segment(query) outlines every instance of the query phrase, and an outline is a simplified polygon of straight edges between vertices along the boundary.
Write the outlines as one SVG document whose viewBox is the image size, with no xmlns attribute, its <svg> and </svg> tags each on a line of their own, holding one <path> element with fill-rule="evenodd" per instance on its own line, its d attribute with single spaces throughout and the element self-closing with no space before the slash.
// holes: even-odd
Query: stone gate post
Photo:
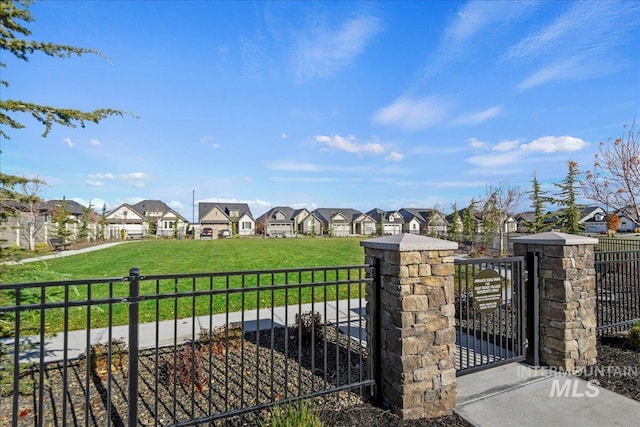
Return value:
<svg viewBox="0 0 640 427">
<path fill-rule="evenodd" d="M 449 414 L 455 406 L 456 393 L 455 342 L 454 265 L 453 252 L 458 247 L 457 243 L 413 234 L 402 234 L 371 239 L 361 242 L 365 252 L 365 263 L 375 266 L 377 279 L 367 290 L 367 340 L 369 360 L 378 371 L 373 373 L 378 379 L 378 395 L 383 406 L 390 408 L 404 419 L 433 418 Z"/>
<path fill-rule="evenodd" d="M 596 339 L 596 316 L 595 312 L 596 296 L 594 245 L 598 243 L 598 239 L 556 232 L 546 232 L 512 239 L 514 243 L 514 255 L 523 256 L 530 252 L 537 253 L 539 258 L 539 315 L 540 361 L 546 365 L 569 371 L 595 365 L 597 360 Z"/>
</svg>

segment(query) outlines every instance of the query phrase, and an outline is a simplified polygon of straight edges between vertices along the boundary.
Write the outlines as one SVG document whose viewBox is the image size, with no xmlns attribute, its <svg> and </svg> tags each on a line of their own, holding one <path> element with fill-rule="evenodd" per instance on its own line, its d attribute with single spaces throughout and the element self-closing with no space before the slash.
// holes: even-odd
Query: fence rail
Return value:
<svg viewBox="0 0 640 427">
<path fill-rule="evenodd" d="M 619 251 L 595 252 L 596 288 L 596 306 L 597 328 L 599 334 L 616 333 L 627 329 L 634 323 L 640 321 L 640 249 L 629 251 Z"/>
<path fill-rule="evenodd" d="M 364 296 L 365 285 L 373 280 L 367 275 L 368 265 L 299 269 L 144 276 L 134 268 L 127 277 L 3 285 L 0 289 L 0 359 L 0 425 L 60 425 L 89 426 L 148 425 L 167 426 L 227 423 L 234 425 L 252 421 L 258 412 L 275 404 L 328 395 L 347 390 L 369 395 L 374 384 L 373 376 L 367 367 L 365 339 Z"/>
<path fill-rule="evenodd" d="M 598 243 L 595 247 L 595 252 L 602 251 L 625 251 L 640 250 L 640 239 L 625 239 L 606 237 L 598 237 Z"/>
</svg>

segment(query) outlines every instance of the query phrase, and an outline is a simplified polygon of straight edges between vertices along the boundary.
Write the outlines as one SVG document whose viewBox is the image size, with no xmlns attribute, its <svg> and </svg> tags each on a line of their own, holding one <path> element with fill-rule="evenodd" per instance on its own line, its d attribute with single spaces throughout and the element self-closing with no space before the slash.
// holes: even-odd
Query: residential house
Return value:
<svg viewBox="0 0 640 427">
<path fill-rule="evenodd" d="M 446 235 L 448 228 L 448 222 L 443 214 L 434 209 L 418 208 L 402 208 L 399 212 L 403 217 L 404 221 L 403 228 L 403 232 L 407 233 L 440 236 Z"/>
<path fill-rule="evenodd" d="M 247 203 L 235 203 L 199 202 L 199 221 L 200 229 L 209 228 L 213 229 L 213 238 L 217 238 L 222 233 L 229 233 L 230 235 L 249 236 L 255 235 L 256 222 Z"/>
<path fill-rule="evenodd" d="M 346 237 L 353 234 L 353 221 L 363 214 L 357 210 L 346 208 L 318 208 L 305 217 L 302 221 L 301 225 L 301 229 L 304 234 L 311 235 L 327 235 L 333 237 Z"/>
<path fill-rule="evenodd" d="M 15 246 L 25 249 L 33 249 L 38 244 L 48 244 L 49 239 L 56 236 L 58 232 L 58 224 L 54 222 L 55 211 L 64 207 L 69 215 L 69 221 L 65 228 L 70 232 L 69 241 L 77 238 L 85 207 L 77 202 L 65 199 L 59 200 L 40 201 L 30 205 L 12 200 L 3 201 L 0 210 L 7 215 L 2 215 L 2 223 L 0 227 L 0 240 L 6 246 Z M 89 229 L 89 238 L 95 237 L 95 227 L 92 223 Z"/>
<path fill-rule="evenodd" d="M 517 214 L 513 217 L 516 223 L 516 232 L 521 233 L 530 233 L 531 224 L 535 222 L 536 218 L 535 212 L 523 212 Z"/>
<path fill-rule="evenodd" d="M 259 217 L 256 221 L 266 237 L 294 237 L 299 233 L 301 224 L 304 218 L 309 215 L 308 209 L 296 209 L 280 206 L 272 208 Z"/>
<path fill-rule="evenodd" d="M 403 230 L 404 220 L 402 214 L 398 211 L 385 211 L 381 209 L 375 208 L 367 212 L 367 214 L 376 221 L 378 234 L 385 235 L 390 235 L 401 234 Z"/>
<path fill-rule="evenodd" d="M 352 223 L 352 234 L 362 236 L 372 236 L 376 235 L 377 231 L 377 227 L 376 221 L 367 214 L 363 213 L 356 216 Z"/>
<path fill-rule="evenodd" d="M 614 213 L 620 218 L 620 223 L 618 229 L 619 232 L 634 232 L 640 228 L 640 219 L 637 215 L 634 209 L 629 207 L 627 208 L 618 210 Z"/>
<path fill-rule="evenodd" d="M 585 227 L 585 232 L 596 233 L 603 231 L 602 226 L 604 222 L 604 231 L 606 231 L 606 212 L 601 207 L 595 206 L 581 206 L 580 210 L 578 223 Z M 553 229 L 558 229 L 563 227 L 562 210 L 559 210 L 554 212 L 548 213 L 548 217 L 544 221 L 545 225 Z M 587 225 L 589 225 L 589 229 L 587 231 Z"/>
<path fill-rule="evenodd" d="M 143 214 L 139 212 L 131 205 L 127 203 L 123 203 L 106 214 L 106 221 L 107 225 L 106 229 L 105 236 L 111 239 L 138 238 L 148 235 L 148 224 L 147 219 Z"/>
<path fill-rule="evenodd" d="M 131 206 L 135 211 L 143 216 L 147 221 L 147 234 L 151 236 L 173 236 L 177 234 L 180 238 L 186 234 L 188 224 L 188 220 L 160 200 L 143 200 Z"/>
</svg>

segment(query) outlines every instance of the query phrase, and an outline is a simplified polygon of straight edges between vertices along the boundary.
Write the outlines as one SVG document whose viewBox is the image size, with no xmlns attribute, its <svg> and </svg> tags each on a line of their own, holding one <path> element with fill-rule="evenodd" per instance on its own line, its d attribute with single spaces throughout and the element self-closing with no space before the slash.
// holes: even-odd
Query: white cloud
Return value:
<svg viewBox="0 0 640 427">
<path fill-rule="evenodd" d="M 537 139 L 528 144 L 522 144 L 521 149 L 525 151 L 539 151 L 544 153 L 563 152 L 571 152 L 578 151 L 586 147 L 587 143 L 580 138 L 568 136 L 562 136 L 558 137 L 552 136 L 546 136 Z"/>
<path fill-rule="evenodd" d="M 219 149 L 221 146 L 219 144 L 215 143 L 210 146 L 215 149 Z"/>
<path fill-rule="evenodd" d="M 129 185 L 135 188 L 141 188 L 145 186 L 145 181 L 150 180 L 151 176 L 143 172 L 133 172 L 131 173 L 123 174 L 119 175 L 119 179 L 125 182 Z"/>
<path fill-rule="evenodd" d="M 489 144 L 485 142 L 479 140 L 475 138 L 469 138 L 467 141 L 472 148 L 481 149 L 486 148 Z"/>
<path fill-rule="evenodd" d="M 62 140 L 67 144 L 69 148 L 73 148 L 75 144 L 72 141 L 70 137 L 67 137 Z"/>
<path fill-rule="evenodd" d="M 593 2 L 571 2 L 565 11 L 543 28 L 526 36 L 508 49 L 503 57 L 505 61 L 530 60 L 552 53 L 567 57 L 589 50 L 593 53 L 601 53 L 611 47 L 634 39 L 638 13 L 640 9 L 637 4 L 630 2 L 610 2 L 597 1 Z"/>
<path fill-rule="evenodd" d="M 482 123 L 491 119 L 497 116 L 502 110 L 502 106 L 495 106 L 479 112 L 470 113 L 462 115 L 453 120 L 452 123 L 455 125 L 466 125 L 477 124 Z"/>
<path fill-rule="evenodd" d="M 95 139 L 91 139 L 90 142 L 90 144 L 96 146 L 100 146 L 101 144 L 101 142 L 99 140 Z"/>
<path fill-rule="evenodd" d="M 513 151 L 500 154 L 484 154 L 470 157 L 466 159 L 467 162 L 485 168 L 492 168 L 499 167 L 512 164 L 519 161 L 521 153 L 516 151 Z"/>
<path fill-rule="evenodd" d="M 108 179 L 112 180 L 115 179 L 114 175 L 111 173 L 97 173 L 95 174 L 90 174 L 87 176 L 89 179 L 93 179 L 98 180 Z"/>
<path fill-rule="evenodd" d="M 378 110 L 373 117 L 374 122 L 384 125 L 388 125 L 411 131 L 416 131 L 428 128 L 441 121 L 447 116 L 452 106 L 450 102 L 443 100 L 436 96 L 432 96 L 419 99 L 414 99 L 407 97 L 400 97 L 395 100 L 389 105 Z"/>
<path fill-rule="evenodd" d="M 102 186 L 105 184 L 101 181 L 97 180 L 93 180 L 87 179 L 86 181 L 85 179 L 85 184 L 90 185 L 88 186 L 97 187 Z"/>
<path fill-rule="evenodd" d="M 535 72 L 518 84 L 518 88 L 522 90 L 527 90 L 551 81 L 564 80 L 577 76 L 584 79 L 584 75 L 580 75 L 580 71 L 584 69 L 577 63 L 576 59 L 569 59 L 545 67 Z"/>
<path fill-rule="evenodd" d="M 384 147 L 378 143 L 359 143 L 353 135 L 346 138 L 339 135 L 327 136 L 319 135 L 315 136 L 315 140 L 320 143 L 325 144 L 327 147 L 352 153 L 360 154 L 365 153 L 380 154 L 384 153 Z"/>
<path fill-rule="evenodd" d="M 404 155 L 398 152 L 394 151 L 393 151 L 384 159 L 392 161 L 399 161 L 403 159 L 404 157 Z"/>
<path fill-rule="evenodd" d="M 210 142 L 208 141 L 213 141 L 214 137 L 210 135 L 206 135 L 202 137 L 201 136 L 199 140 L 200 144 L 204 144 Z"/>
<path fill-rule="evenodd" d="M 518 147 L 521 141 L 517 140 L 506 140 L 500 142 L 494 146 L 492 148 L 493 151 L 509 151 Z"/>
<path fill-rule="evenodd" d="M 375 16 L 363 15 L 345 21 L 337 27 L 328 28 L 322 23 L 317 24 L 306 32 L 299 34 L 295 42 L 296 46 L 293 59 L 297 80 L 306 81 L 316 77 L 327 78 L 332 76 L 347 66 L 359 55 L 363 52 L 366 45 L 376 33 L 382 29 L 381 22 Z"/>
<path fill-rule="evenodd" d="M 287 139 L 288 137 L 289 136 L 285 133 L 284 132 L 281 136 L 282 139 Z"/>
</svg>

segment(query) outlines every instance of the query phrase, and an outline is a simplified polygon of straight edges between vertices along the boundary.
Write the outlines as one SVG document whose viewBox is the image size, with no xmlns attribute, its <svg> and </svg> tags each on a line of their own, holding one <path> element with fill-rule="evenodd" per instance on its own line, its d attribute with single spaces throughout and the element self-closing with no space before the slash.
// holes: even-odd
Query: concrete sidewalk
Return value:
<svg viewBox="0 0 640 427">
<path fill-rule="evenodd" d="M 294 325 L 296 314 L 314 311 L 320 313 L 322 320 L 327 319 L 327 323 L 337 326 L 341 332 L 366 345 L 365 314 L 366 300 L 353 299 L 327 302 L 325 310 L 325 303 L 305 304 L 299 306 L 279 307 L 241 312 L 224 313 L 164 321 L 139 324 L 139 349 L 146 349 L 174 345 L 198 338 L 201 329 L 210 329 L 228 324 L 242 326 L 245 332 L 254 332 L 258 330 L 269 330 L 272 326 L 276 328 Z M 129 325 L 113 326 L 109 337 L 109 328 L 96 328 L 89 330 L 80 330 L 70 331 L 66 334 L 59 333 L 51 337 L 45 337 L 44 345 L 40 345 L 40 336 L 25 337 L 21 342 L 21 347 L 32 348 L 21 353 L 20 361 L 39 363 L 42 354 L 45 363 L 63 360 L 65 356 L 65 338 L 66 340 L 66 359 L 75 359 L 84 355 L 88 346 L 98 343 L 107 343 L 110 339 L 121 339 L 128 347 Z M 4 344 L 13 346 L 13 339 L 5 339 Z"/>
<path fill-rule="evenodd" d="M 16 265 L 40 261 L 75 255 L 83 253 L 91 252 L 103 249 L 117 245 L 125 243 L 131 243 L 135 241 L 118 241 L 116 242 L 111 242 L 83 248 L 79 249 L 73 249 L 54 252 L 53 254 L 38 256 L 40 257 L 28 258 L 16 261 L 10 261 L 4 262 L 1 264 L 10 265 Z"/>
<path fill-rule="evenodd" d="M 640 403 L 574 376 L 561 374 L 545 368 L 533 369 L 523 364 L 513 363 L 467 375 L 457 378 L 458 386 L 457 406 L 455 412 L 474 426 L 532 426 L 561 427 L 610 426 L 636 426 L 640 424 Z"/>
</svg>

